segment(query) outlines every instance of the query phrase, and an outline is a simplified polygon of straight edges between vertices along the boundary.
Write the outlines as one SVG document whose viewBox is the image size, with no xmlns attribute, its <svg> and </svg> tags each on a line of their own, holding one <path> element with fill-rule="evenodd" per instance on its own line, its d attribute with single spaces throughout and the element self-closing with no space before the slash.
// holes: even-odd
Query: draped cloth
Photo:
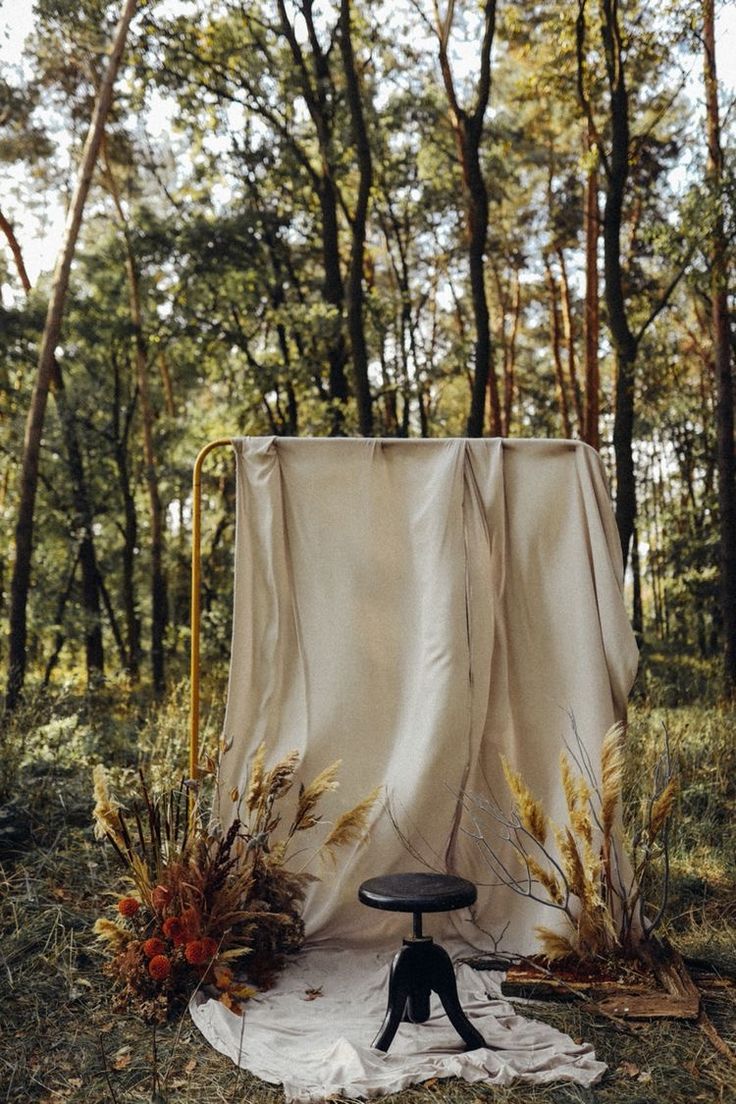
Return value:
<svg viewBox="0 0 736 1104">
<path fill-rule="evenodd" d="M 327 1078 L 309 1074 L 305 1042 L 301 1080 L 247 1052 L 251 1025 L 285 1029 L 282 1010 L 297 976 L 292 966 L 274 991 L 247 1008 L 245 1025 L 214 1002 L 192 1008 L 195 1019 L 212 1043 L 266 1079 L 284 1082 L 289 1099 L 317 1100 L 336 1091 L 359 1097 L 393 1090 L 406 1082 L 396 1068 L 398 1042 L 386 1059 L 366 1046 L 379 1026 L 367 989 L 385 983 L 374 956 L 400 944 L 406 917 L 370 911 L 356 901 L 358 884 L 369 876 L 418 868 L 400 835 L 433 866 L 461 874 L 480 885 L 475 911 L 432 916 L 428 931 L 464 949 L 489 947 L 489 934 L 506 949 L 526 954 L 535 948 L 534 925 L 550 923 L 549 909 L 497 885 L 477 830 L 472 798 L 492 795 L 509 806 L 499 758 L 504 754 L 556 821 L 566 820 L 558 758 L 575 725 L 590 763 L 598 765 L 603 734 L 623 715 L 638 659 L 623 601 L 621 549 L 599 455 L 584 444 L 569 441 L 312 439 L 248 438 L 233 440 L 237 459 L 237 506 L 232 654 L 220 773 L 220 817 L 226 825 L 234 807 L 224 795 L 244 785 L 255 748 L 265 740 L 271 761 L 297 747 L 306 781 L 335 759 L 342 758 L 341 785 L 329 812 L 334 816 L 381 783 L 391 814 L 377 812 L 367 846 L 355 847 L 312 886 L 304 909 L 309 948 L 301 959 L 329 979 L 320 998 L 301 1006 L 295 1041 L 306 1040 L 303 1023 L 329 1022 L 328 1005 L 337 1000 L 334 1019 L 348 1034 L 322 1042 L 349 1048 Z M 401 1027 L 404 1048 L 415 1040 L 409 1080 L 480 1070 L 478 1054 L 493 1057 L 479 1075 L 493 1080 L 539 1076 L 537 1066 L 491 1050 L 464 1056 L 449 1032 L 445 1057 L 425 1048 L 428 1029 Z M 544 1074 L 591 1081 L 601 1074 L 600 1063 L 545 1025 L 534 1025 L 556 1055 Z M 536 1052 L 546 1044 L 515 1025 L 507 1030 Z M 473 1003 L 473 982 L 460 995 Z M 322 1048 L 318 1068 L 331 1065 Z M 340 1013 L 340 994 L 352 996 Z"/>
</svg>

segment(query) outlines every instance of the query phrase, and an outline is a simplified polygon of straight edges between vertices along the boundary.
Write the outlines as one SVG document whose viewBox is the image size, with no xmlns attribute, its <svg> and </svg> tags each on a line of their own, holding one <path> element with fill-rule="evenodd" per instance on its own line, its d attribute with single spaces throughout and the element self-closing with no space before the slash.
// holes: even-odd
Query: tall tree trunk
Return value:
<svg viewBox="0 0 736 1104">
<path fill-rule="evenodd" d="M 616 470 L 616 519 L 625 566 L 628 558 L 636 515 L 636 490 L 633 451 L 633 442 L 637 340 L 630 328 L 625 301 L 621 249 L 621 236 L 623 209 L 629 172 L 629 149 L 630 145 L 628 99 L 625 77 L 625 67 L 620 35 L 617 0 L 601 0 L 601 27 L 609 89 L 609 115 L 611 131 L 611 142 L 603 223 L 605 298 L 616 366 L 615 410 L 613 436 Z"/>
<path fill-rule="evenodd" d="M 439 62 L 449 106 L 450 120 L 456 143 L 463 179 L 471 294 L 476 332 L 470 408 L 466 431 L 471 438 L 483 436 L 486 390 L 489 391 L 491 414 L 491 434 L 500 436 L 503 430 L 501 405 L 497 378 L 493 367 L 489 314 L 485 285 L 485 255 L 488 225 L 488 197 L 480 160 L 480 152 L 485 114 L 489 101 L 491 78 L 491 51 L 495 30 L 496 0 L 483 0 L 483 34 L 480 53 L 480 68 L 473 105 L 468 109 L 462 108 L 458 100 L 448 50 L 455 9 L 454 0 L 448 0 L 444 16 L 440 15 L 438 0 L 435 0 L 435 28 L 439 44 Z"/>
<path fill-rule="evenodd" d="M 729 698 L 736 696 L 736 488 L 734 464 L 734 392 L 731 362 L 728 290 L 727 246 L 723 210 L 723 155 L 721 146 L 714 27 L 714 0 L 703 0 L 704 80 L 705 84 L 708 155 L 707 171 L 711 200 L 715 208 L 711 236 L 711 273 L 712 335 L 715 367 L 720 555 L 720 590 L 724 645 L 724 673 L 726 692 Z"/>
<path fill-rule="evenodd" d="M 632 627 L 640 644 L 643 637 L 643 615 L 640 558 L 639 551 L 637 526 L 635 525 L 633 530 L 631 555 L 633 580 L 633 594 Z"/>
<path fill-rule="evenodd" d="M 24 682 L 27 662 L 27 605 L 32 565 L 34 518 L 42 435 L 55 350 L 59 339 L 73 256 L 82 221 L 84 207 L 103 135 L 105 120 L 112 101 L 113 86 L 122 58 L 129 26 L 136 8 L 136 0 L 125 0 L 115 32 L 106 70 L 97 97 L 67 218 L 62 248 L 55 268 L 50 299 L 40 347 L 37 373 L 27 419 L 22 458 L 20 495 L 15 536 L 15 560 L 11 584 L 8 685 L 6 702 L 9 710 L 15 707 Z"/>
<path fill-rule="evenodd" d="M 557 286 L 548 256 L 544 255 L 544 263 L 549 297 L 550 331 L 551 344 L 555 374 L 558 390 L 559 402 L 564 434 L 567 439 L 572 438 L 572 432 L 564 371 L 561 352 L 561 331 L 557 298 Z"/>
<path fill-rule="evenodd" d="M 570 291 L 570 287 L 564 250 L 561 246 L 557 251 L 557 257 L 560 267 L 562 320 L 563 334 L 566 353 L 568 379 L 573 399 L 579 434 L 582 438 L 584 419 L 584 412 L 582 395 L 577 373 L 576 352 L 576 338 Z"/>
<path fill-rule="evenodd" d="M 351 228 L 352 234 L 350 264 L 347 285 L 347 319 L 360 431 L 363 436 L 373 436 L 372 404 L 368 374 L 368 361 L 363 312 L 363 270 L 367 215 L 372 183 L 372 160 L 352 42 L 350 0 L 340 0 L 340 42 L 354 144 L 356 151 L 359 174 L 358 194 Z"/>
<path fill-rule="evenodd" d="M 8 242 L 23 290 L 27 296 L 30 292 L 32 286 L 25 265 L 21 248 L 14 231 L 12 225 L 0 209 L 0 229 Z"/>
<path fill-rule="evenodd" d="M 320 204 L 323 265 L 324 274 L 323 295 L 326 302 L 335 309 L 335 318 L 330 327 L 328 346 L 329 397 L 333 404 L 333 434 L 343 433 L 344 414 L 342 407 L 349 393 L 345 369 L 347 358 L 343 317 L 345 296 L 340 261 L 338 209 L 339 194 L 334 172 L 332 144 L 333 104 L 328 101 L 328 90 L 332 87 L 329 52 L 322 49 L 314 20 L 312 0 L 302 0 L 300 11 L 306 28 L 314 75 L 310 71 L 301 42 L 288 15 L 284 0 L 277 0 L 281 31 L 286 39 L 295 62 L 299 81 L 308 111 L 314 125 L 320 158 L 320 170 L 309 169 Z"/>
<path fill-rule="evenodd" d="M 595 449 L 600 449 L 600 434 L 599 425 L 600 411 L 599 332 L 600 328 L 599 313 L 598 250 L 599 233 L 598 174 L 597 163 L 592 163 L 588 170 L 585 188 L 585 274 L 584 352 L 585 374 L 585 403 L 582 435 L 584 440 Z M 589 125 L 587 145 L 589 158 L 595 153 L 595 140 Z"/>
<path fill-rule="evenodd" d="M 137 391 L 131 397 L 122 420 L 122 393 L 119 364 L 113 356 L 112 365 L 113 369 L 115 401 L 113 411 L 113 454 L 118 474 L 118 482 L 123 503 L 124 521 L 122 528 L 123 539 L 121 592 L 125 620 L 126 642 L 126 668 L 132 680 L 137 681 L 140 665 L 140 621 L 135 584 L 135 560 L 138 543 L 138 525 L 135 499 L 131 485 L 129 461 L 128 443 L 136 405 Z"/>
<path fill-rule="evenodd" d="M 164 512 L 160 494 L 154 436 L 155 415 L 150 392 L 147 348 L 145 339 L 139 277 L 128 223 L 111 166 L 107 160 L 105 177 L 114 204 L 124 241 L 130 313 L 134 332 L 134 349 L 137 388 L 140 400 L 143 453 L 150 514 L 151 600 L 151 664 L 154 689 L 158 693 L 163 692 L 165 681 L 165 635 L 168 619 L 167 589 L 164 564 Z"/>
<path fill-rule="evenodd" d="M 67 398 L 61 367 L 54 358 L 52 370 L 51 385 L 64 436 L 75 513 L 74 528 L 80 532 L 79 558 L 82 584 L 82 606 L 84 613 L 85 656 L 88 684 L 93 686 L 104 674 L 104 656 L 100 596 L 100 575 L 94 541 L 92 504 L 90 499 L 82 451 L 78 437 L 76 420 Z"/>
</svg>

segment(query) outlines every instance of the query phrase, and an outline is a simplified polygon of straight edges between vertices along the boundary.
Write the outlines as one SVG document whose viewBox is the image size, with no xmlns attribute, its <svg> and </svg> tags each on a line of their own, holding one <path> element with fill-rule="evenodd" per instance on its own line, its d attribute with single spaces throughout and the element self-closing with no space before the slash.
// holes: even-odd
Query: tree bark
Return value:
<svg viewBox="0 0 736 1104">
<path fill-rule="evenodd" d="M 140 666 L 140 623 L 135 583 L 135 559 L 138 542 L 138 523 L 135 499 L 131 485 L 128 448 L 128 442 L 136 405 L 137 390 L 130 399 L 121 423 L 122 405 L 122 394 L 119 365 L 114 355 L 112 361 L 115 400 L 113 411 L 113 454 L 118 474 L 118 482 L 123 503 L 124 521 L 122 528 L 123 541 L 122 556 L 122 581 L 121 590 L 125 620 L 126 642 L 126 668 L 132 680 L 137 682 Z"/>
<path fill-rule="evenodd" d="M 54 356 L 59 339 L 73 256 L 82 221 L 84 207 L 103 135 L 105 122 L 112 100 L 114 82 L 121 62 L 130 23 L 135 12 L 136 0 L 125 0 L 115 32 L 106 70 L 98 93 L 67 218 L 63 242 L 53 277 L 51 295 L 40 346 L 37 373 L 27 418 L 23 449 L 19 503 L 15 536 L 15 560 L 11 584 L 9 663 L 6 704 L 8 709 L 14 709 L 24 683 L 27 663 L 27 606 L 32 564 L 35 504 L 43 429 Z"/>
<path fill-rule="evenodd" d="M 704 81 L 705 85 L 708 157 L 707 175 L 714 212 L 711 235 L 711 316 L 716 388 L 716 411 L 720 560 L 720 589 L 724 652 L 723 663 L 726 694 L 732 700 L 736 694 L 736 487 L 734 463 L 734 389 L 731 363 L 727 249 L 723 209 L 723 155 L 721 146 L 714 27 L 714 0 L 703 0 Z"/>
<path fill-rule="evenodd" d="M 574 405 L 579 434 L 582 438 L 584 419 L 584 411 L 581 390 L 578 378 L 576 356 L 576 338 L 570 291 L 570 287 L 564 249 L 559 247 L 556 254 L 560 268 L 560 278 L 563 338 L 566 352 L 568 378 Z"/>
<path fill-rule="evenodd" d="M 623 209 L 629 172 L 629 151 L 630 143 L 628 97 L 618 15 L 617 0 L 601 0 L 601 28 L 609 90 L 609 116 L 611 135 L 603 225 L 605 297 L 616 368 L 615 409 L 613 436 L 616 470 L 616 519 L 624 563 L 627 563 L 636 516 L 636 490 L 633 451 L 633 439 L 637 340 L 630 328 L 625 300 L 621 248 L 621 236 Z"/>
<path fill-rule="evenodd" d="M 599 334 L 600 330 L 599 311 L 598 254 L 599 233 L 598 174 L 597 164 L 589 166 L 585 188 L 585 303 L 584 324 L 585 402 L 582 434 L 584 440 L 595 449 L 600 449 L 600 432 L 599 428 L 600 412 Z M 589 157 L 594 153 L 595 141 L 589 126 L 587 145 Z"/>
<path fill-rule="evenodd" d="M 340 0 L 340 41 L 353 139 L 356 151 L 359 174 L 358 194 L 351 229 L 352 233 L 350 263 L 347 284 L 347 318 L 360 432 L 364 436 L 373 436 L 373 423 L 372 404 L 368 373 L 368 361 L 363 312 L 364 299 L 363 284 L 364 253 L 367 217 L 373 175 L 371 154 L 352 42 L 350 0 Z"/>
<path fill-rule="evenodd" d="M 550 328 L 550 338 L 558 392 L 560 411 L 565 438 L 570 439 L 572 435 L 572 431 L 561 350 L 561 332 L 557 294 L 557 286 L 548 256 L 544 256 L 544 262 L 549 298 Z"/>
<path fill-rule="evenodd" d="M 480 159 L 480 151 L 485 114 L 490 96 L 491 72 L 491 51 L 495 30 L 496 0 L 483 0 L 483 34 L 480 57 L 480 72 L 472 108 L 466 109 L 459 104 L 448 54 L 448 47 L 454 14 L 454 0 L 449 0 L 444 17 L 440 15 L 438 4 L 435 0 L 435 23 L 439 46 L 440 66 L 449 106 L 450 120 L 456 143 L 463 179 L 471 293 L 476 334 L 470 408 L 466 431 L 471 438 L 483 436 L 486 391 L 489 391 L 491 414 L 491 435 L 502 436 L 502 415 L 498 383 L 493 365 L 489 315 L 485 284 L 485 255 L 488 225 L 488 196 Z"/>
</svg>

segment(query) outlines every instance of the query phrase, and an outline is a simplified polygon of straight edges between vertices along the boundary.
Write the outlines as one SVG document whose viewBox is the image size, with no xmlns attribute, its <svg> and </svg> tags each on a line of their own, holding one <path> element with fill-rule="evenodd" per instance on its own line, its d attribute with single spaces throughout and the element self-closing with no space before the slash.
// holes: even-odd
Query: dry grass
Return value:
<svg viewBox="0 0 736 1104">
<path fill-rule="evenodd" d="M 281 1104 L 283 1093 L 239 1071 L 207 1045 L 188 1019 L 153 1032 L 134 1018 L 111 1013 L 101 953 L 91 929 L 108 892 L 116 888 L 117 869 L 104 848 L 94 841 L 90 818 L 92 801 L 89 771 L 68 765 L 63 754 L 42 755 L 31 749 L 37 765 L 26 764 L 16 787 L 31 816 L 32 834 L 25 849 L 3 861 L 0 879 L 0 1102 L 71 1102 L 75 1104 L 158 1102 Z M 668 930 L 686 955 L 711 959 L 721 970 L 736 973 L 736 899 L 733 892 L 736 856 L 736 829 L 733 816 L 736 757 L 734 717 L 695 708 L 671 712 L 667 722 L 682 765 L 682 788 L 678 803 L 679 832 L 674 842 L 672 911 Z M 523 1010 L 593 1044 L 611 1069 L 601 1085 L 591 1092 L 563 1084 L 492 1089 L 447 1080 L 387 1097 L 387 1104 L 428 1104 L 439 1100 L 454 1104 L 536 1104 L 592 1101 L 596 1104 L 677 1104 L 736 1100 L 736 1074 L 695 1026 L 673 1023 L 648 1024 L 628 1033 L 590 1017 L 580 1005 L 526 1005 Z M 706 989 L 705 1007 L 724 1038 L 736 1046 L 736 988 Z M 634 718 L 632 732 L 637 769 L 654 760 L 655 719 Z M 127 735 L 108 731 L 107 745 L 124 768 Z M 146 746 L 146 757 L 156 756 L 156 747 Z M 88 762 L 100 758 L 94 747 Z"/>
</svg>

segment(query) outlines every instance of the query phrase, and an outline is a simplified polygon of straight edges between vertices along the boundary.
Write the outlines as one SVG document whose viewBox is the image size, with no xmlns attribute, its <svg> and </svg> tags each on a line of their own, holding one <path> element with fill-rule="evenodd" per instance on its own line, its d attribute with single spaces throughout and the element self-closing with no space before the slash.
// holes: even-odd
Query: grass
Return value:
<svg viewBox="0 0 736 1104">
<path fill-rule="evenodd" d="M 205 1043 L 187 1017 L 155 1033 L 134 1018 L 111 1012 L 100 951 L 91 933 L 92 924 L 120 883 L 110 852 L 94 841 L 89 821 L 91 805 L 89 767 L 100 759 L 118 770 L 122 778 L 141 760 L 174 777 L 183 768 L 186 722 L 181 687 L 158 709 L 139 707 L 127 690 L 113 687 L 82 698 L 71 695 L 35 701 L 6 731 L 7 763 L 16 760 L 12 778 L 7 770 L 5 782 L 30 825 L 30 836 L 17 852 L 0 859 L 0 1102 L 94 1103 L 168 1102 L 281 1104 L 284 1094 L 234 1067 Z M 733 814 L 736 796 L 736 717 L 715 707 L 653 708 L 635 708 L 631 717 L 629 802 L 635 805 L 647 770 L 653 763 L 664 722 L 681 765 L 681 794 L 672 851 L 672 877 L 668 933 L 685 955 L 708 959 L 725 974 L 736 974 L 736 827 Z M 590 1040 L 610 1069 L 601 1085 L 591 1091 L 560 1083 L 546 1087 L 491 1088 L 454 1081 L 435 1082 L 384 1098 L 391 1104 L 450 1104 L 572 1102 L 643 1104 L 736 1100 L 736 1069 L 717 1053 L 698 1026 L 673 1022 L 642 1024 L 625 1031 L 587 1014 L 581 1005 L 524 1004 L 519 1011 L 551 1023 L 578 1039 Z M 736 991 L 725 977 L 704 990 L 705 1009 L 725 1040 L 736 1047 Z"/>
</svg>

